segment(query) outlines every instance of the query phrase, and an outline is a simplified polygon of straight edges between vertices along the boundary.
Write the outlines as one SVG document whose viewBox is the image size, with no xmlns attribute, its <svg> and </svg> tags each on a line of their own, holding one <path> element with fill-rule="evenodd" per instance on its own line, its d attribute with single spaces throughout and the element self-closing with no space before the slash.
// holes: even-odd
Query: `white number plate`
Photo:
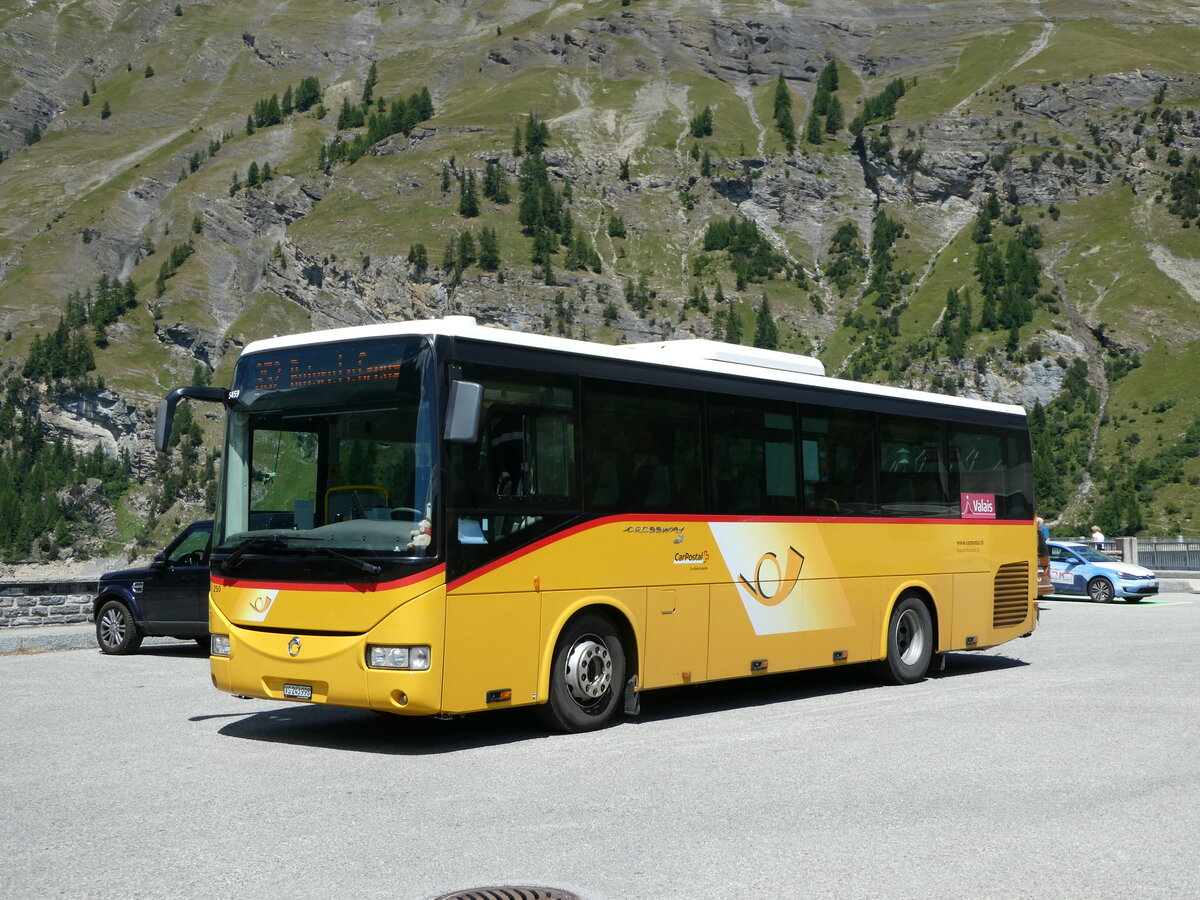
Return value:
<svg viewBox="0 0 1200 900">
<path fill-rule="evenodd" d="M 285 683 L 283 687 L 283 695 L 285 698 L 301 700 L 311 700 L 312 696 L 312 686 L 308 685 L 290 684 Z"/>
</svg>

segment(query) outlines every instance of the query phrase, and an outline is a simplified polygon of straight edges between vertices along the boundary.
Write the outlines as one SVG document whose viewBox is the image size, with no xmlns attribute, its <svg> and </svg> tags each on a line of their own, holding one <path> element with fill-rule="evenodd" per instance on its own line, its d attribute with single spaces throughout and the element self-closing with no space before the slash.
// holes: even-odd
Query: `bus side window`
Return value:
<svg viewBox="0 0 1200 900">
<path fill-rule="evenodd" d="M 518 533 L 540 522 L 548 514 L 578 509 L 578 481 L 577 442 L 574 407 L 576 394 L 570 380 L 549 374 L 530 373 L 516 374 L 490 366 L 463 366 L 464 376 L 483 385 L 483 398 L 480 435 L 475 443 L 450 443 L 450 511 L 459 513 L 458 542 L 464 545 L 489 543 Z"/>
<path fill-rule="evenodd" d="M 878 513 L 875 480 L 875 414 L 851 410 L 804 407 L 801 416 L 801 452 L 804 506 L 804 513 L 808 515 L 869 515 Z"/>
<path fill-rule="evenodd" d="M 1003 519 L 1032 519 L 1032 466 L 1027 440 L 1023 434 L 984 426 L 949 423 L 948 430 L 950 459 L 951 491 L 961 496 L 979 494 L 994 496 L 996 517 Z"/>
<path fill-rule="evenodd" d="M 587 509 L 598 512 L 697 512 L 703 509 L 704 493 L 701 466 L 701 405 L 699 396 L 685 391 L 658 390 L 653 392 L 618 384 L 584 381 L 583 394 L 584 499 Z"/>
<path fill-rule="evenodd" d="M 711 511 L 722 514 L 743 513 L 774 515 L 794 515 L 798 508 L 795 421 L 792 404 L 764 403 L 744 399 L 730 400 L 713 396 L 708 404 Z"/>
<path fill-rule="evenodd" d="M 881 504 L 886 513 L 904 516 L 947 516 L 958 509 L 950 505 L 948 473 L 942 458 L 943 424 L 936 420 L 886 415 L 879 415 L 880 464 L 879 483 Z"/>
</svg>

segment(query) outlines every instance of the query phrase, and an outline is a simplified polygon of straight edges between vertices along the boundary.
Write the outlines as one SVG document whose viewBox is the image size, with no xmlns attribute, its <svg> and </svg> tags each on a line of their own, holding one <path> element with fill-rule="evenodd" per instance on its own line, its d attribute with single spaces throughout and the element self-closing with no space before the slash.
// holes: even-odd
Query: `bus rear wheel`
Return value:
<svg viewBox="0 0 1200 900">
<path fill-rule="evenodd" d="M 556 730 L 573 733 L 593 730 L 604 726 L 611 720 L 621 699 L 625 679 L 626 657 L 618 631 L 609 617 L 599 613 L 586 613 L 571 621 L 560 635 L 553 657 L 548 702 L 539 708 L 546 724 Z"/>
<path fill-rule="evenodd" d="M 876 671 L 883 682 L 897 685 L 914 683 L 923 679 L 927 672 L 934 652 L 934 638 L 932 620 L 927 606 L 918 596 L 910 594 L 900 598 L 893 610 L 889 623 L 887 635 L 887 654 L 885 659 L 876 664 Z"/>
</svg>

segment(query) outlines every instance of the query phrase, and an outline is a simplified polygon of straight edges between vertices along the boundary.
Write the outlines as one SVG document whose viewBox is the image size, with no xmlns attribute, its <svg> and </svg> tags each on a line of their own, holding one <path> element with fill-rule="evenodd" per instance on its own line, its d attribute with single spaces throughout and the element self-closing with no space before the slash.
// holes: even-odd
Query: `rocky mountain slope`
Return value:
<svg viewBox="0 0 1200 900">
<path fill-rule="evenodd" d="M 1068 531 L 1097 518 L 1108 532 L 1191 532 L 1199 508 L 1200 249 L 1196 202 L 1200 144 L 1200 14 L 1186 2 L 932 2 L 477 2 L 185 2 L 30 0 L 0 12 L 0 346 L 10 429 L 35 416 L 44 434 L 127 461 L 133 483 L 107 495 L 112 511 L 99 529 L 67 514 L 69 541 L 31 541 L 10 558 L 155 539 L 204 507 L 204 487 L 168 484 L 149 448 L 151 408 L 166 390 L 199 376 L 222 382 L 244 342 L 275 333 L 466 311 L 502 325 L 612 342 L 701 335 L 815 353 L 834 374 L 1026 404 L 1039 430 L 1039 489 L 1045 510 Z M 527 212 L 532 157 L 539 159 L 553 223 Z M 61 333 L 87 337 L 59 367 L 38 364 L 62 319 Z M 756 226 L 731 244 L 713 226 L 731 220 Z M 399 115 L 424 89 L 434 108 L 426 118 Z M 496 265 L 479 264 L 484 230 L 495 236 Z M 305 78 L 319 83 L 320 102 L 297 104 Z M 75 480 L 72 509 L 85 509 L 86 482 Z M 545 124 L 545 149 L 528 141 Z"/>
</svg>

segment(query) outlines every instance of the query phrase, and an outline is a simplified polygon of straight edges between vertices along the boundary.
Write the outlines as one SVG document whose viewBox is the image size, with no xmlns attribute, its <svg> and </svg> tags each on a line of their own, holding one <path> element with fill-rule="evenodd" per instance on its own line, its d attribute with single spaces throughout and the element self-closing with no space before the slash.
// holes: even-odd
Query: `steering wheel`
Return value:
<svg viewBox="0 0 1200 900">
<path fill-rule="evenodd" d="M 176 564 L 180 566 L 197 566 L 203 564 L 203 555 L 202 551 L 196 550 L 184 555 L 177 560 Z"/>
</svg>

